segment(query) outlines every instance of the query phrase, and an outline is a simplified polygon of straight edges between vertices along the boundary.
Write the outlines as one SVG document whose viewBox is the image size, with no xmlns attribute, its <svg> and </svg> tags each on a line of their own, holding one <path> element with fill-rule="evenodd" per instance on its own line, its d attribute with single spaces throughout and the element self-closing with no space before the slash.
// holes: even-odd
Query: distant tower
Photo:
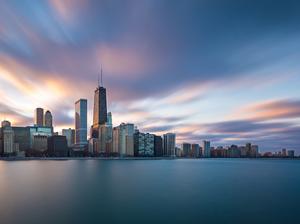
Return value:
<svg viewBox="0 0 300 224">
<path fill-rule="evenodd" d="M 44 126 L 48 127 L 52 127 L 52 115 L 50 111 L 48 109 L 45 113 L 44 120 Z"/>
<path fill-rule="evenodd" d="M 91 137 L 96 138 L 98 138 L 99 134 L 99 128 L 101 125 L 105 125 L 107 121 L 107 107 L 106 90 L 103 86 L 102 77 L 102 67 L 101 69 L 101 84 L 98 77 L 98 86 L 95 91 L 94 96 L 94 100 L 93 117 L 93 121 Z"/>
<path fill-rule="evenodd" d="M 176 138 L 176 134 L 174 133 L 168 133 L 163 135 L 163 156 L 175 156 L 175 152 Z"/>
<path fill-rule="evenodd" d="M 87 144 L 87 100 L 85 99 L 81 99 L 75 102 L 75 144 Z"/>
<path fill-rule="evenodd" d="M 43 126 L 44 124 L 44 109 L 42 108 L 37 108 L 35 109 L 34 124 L 37 126 Z"/>
<path fill-rule="evenodd" d="M 203 156 L 208 158 L 209 157 L 211 156 L 210 148 L 211 146 L 210 145 L 210 141 L 205 141 L 204 139 L 202 146 L 203 152 Z"/>
</svg>

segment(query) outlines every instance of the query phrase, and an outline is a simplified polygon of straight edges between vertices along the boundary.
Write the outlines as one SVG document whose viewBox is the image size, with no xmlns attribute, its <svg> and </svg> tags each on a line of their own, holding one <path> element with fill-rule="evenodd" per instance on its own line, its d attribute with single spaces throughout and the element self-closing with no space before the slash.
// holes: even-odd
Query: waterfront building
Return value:
<svg viewBox="0 0 300 224">
<path fill-rule="evenodd" d="M 34 149 L 34 145 L 38 145 L 40 143 L 35 144 L 35 140 L 40 141 L 39 137 L 38 138 L 35 138 L 35 136 L 41 136 L 49 137 L 53 135 L 53 127 L 34 126 L 33 126 L 26 127 L 29 129 L 29 137 L 30 135 L 29 142 L 29 147 L 30 149 Z M 41 138 L 43 137 L 40 137 Z"/>
<path fill-rule="evenodd" d="M 232 145 L 228 148 L 226 157 L 233 158 L 237 158 L 241 157 L 241 152 L 238 147 L 237 145 Z"/>
<path fill-rule="evenodd" d="M 44 124 L 44 109 L 42 108 L 37 108 L 35 109 L 34 118 L 34 125 L 36 126 L 40 126 L 41 128 Z"/>
<path fill-rule="evenodd" d="M 93 118 L 93 124 L 91 130 L 91 137 L 96 138 L 98 138 L 99 134 L 98 133 L 100 124 L 101 125 L 105 125 L 108 120 L 107 107 L 106 90 L 107 89 L 103 87 L 102 78 L 102 68 L 101 71 L 101 85 L 99 82 L 97 87 L 94 93 L 94 99 Z"/>
<path fill-rule="evenodd" d="M 154 135 L 154 155 L 155 157 L 159 157 L 163 156 L 163 145 L 162 147 L 163 141 L 161 136 Z"/>
<path fill-rule="evenodd" d="M 47 141 L 48 137 L 47 135 L 42 135 L 38 134 L 33 136 L 33 145 L 32 149 L 42 152 L 43 152 L 47 150 L 47 143 L 48 145 Z"/>
<path fill-rule="evenodd" d="M 184 157 L 190 157 L 191 155 L 191 144 L 189 143 L 182 143 L 182 152 Z"/>
<path fill-rule="evenodd" d="M 119 148 L 120 148 L 119 144 L 120 132 L 120 127 L 118 126 L 119 127 L 114 127 L 113 130 L 113 138 L 112 145 L 113 143 L 112 149 L 112 153 L 117 155 L 117 154 L 119 155 L 120 153 Z"/>
<path fill-rule="evenodd" d="M 102 124 L 104 125 L 99 125 L 98 128 L 99 128 L 98 133 L 99 147 L 98 151 L 103 154 L 104 153 L 109 153 L 108 144 L 109 143 L 108 140 L 108 128 L 106 124 Z"/>
<path fill-rule="evenodd" d="M 246 153 L 246 157 L 251 157 L 252 152 L 251 151 L 251 143 L 246 143 L 245 147 Z"/>
<path fill-rule="evenodd" d="M 251 145 L 251 152 L 250 156 L 255 158 L 259 156 L 259 150 L 258 145 Z"/>
<path fill-rule="evenodd" d="M 285 148 L 283 149 L 282 150 L 281 156 L 283 157 L 287 157 L 288 156 L 287 151 Z"/>
<path fill-rule="evenodd" d="M 293 158 L 295 155 L 294 150 L 288 150 L 287 153 L 288 157 Z"/>
<path fill-rule="evenodd" d="M 12 128 L 14 132 L 14 141 L 19 144 L 19 150 L 22 152 L 30 149 L 30 127 L 12 127 Z"/>
<path fill-rule="evenodd" d="M 240 146 L 238 147 L 241 153 L 241 157 L 245 158 L 246 156 L 247 158 L 247 150 L 245 146 Z"/>
<path fill-rule="evenodd" d="M 211 156 L 210 151 L 211 147 L 210 146 L 210 141 L 208 141 L 204 140 L 203 143 L 202 147 L 203 149 L 203 157 L 206 157 L 207 158 Z"/>
<path fill-rule="evenodd" d="M 66 136 L 67 142 L 68 147 L 72 147 L 75 143 L 75 129 L 67 128 L 69 129 L 62 129 L 62 135 L 65 136 Z"/>
<path fill-rule="evenodd" d="M 82 145 L 87 145 L 87 100 L 85 99 L 79 99 L 79 100 L 75 102 L 75 144 Z"/>
<path fill-rule="evenodd" d="M 175 153 L 176 157 L 183 157 L 183 153 L 180 147 L 175 147 Z"/>
<path fill-rule="evenodd" d="M 51 112 L 48 110 L 45 112 L 44 119 L 44 126 L 47 127 L 52 127 L 53 125 L 53 123 L 52 118 L 53 120 Z"/>
<path fill-rule="evenodd" d="M 175 152 L 176 138 L 176 134 L 172 133 L 168 133 L 163 135 L 163 156 L 175 156 Z"/>
<path fill-rule="evenodd" d="M 99 146 L 99 142 L 98 138 L 90 138 L 88 141 L 88 148 L 89 154 L 96 156 L 98 156 L 100 152 L 99 151 L 100 147 Z"/>
<path fill-rule="evenodd" d="M 112 149 L 113 153 L 116 153 L 118 150 L 118 153 L 122 156 L 134 156 L 134 125 L 129 123 L 125 124 L 124 122 L 117 127 L 116 126 L 113 130 L 113 145 Z"/>
<path fill-rule="evenodd" d="M 65 136 L 60 135 L 56 135 L 54 136 L 50 136 L 47 141 L 47 148 L 48 148 L 47 152 L 50 157 L 67 157 L 69 154 L 69 152 L 67 144 L 67 140 Z"/>
<path fill-rule="evenodd" d="M 14 153 L 15 146 L 14 145 L 14 131 L 13 131 L 11 126 L 5 126 L 2 131 L 3 131 L 3 152 L 6 156 L 7 155 Z"/>
<path fill-rule="evenodd" d="M 199 144 L 192 144 L 191 147 L 191 157 L 197 158 L 195 157 L 200 157 L 200 148 Z"/>
<path fill-rule="evenodd" d="M 152 134 L 147 133 L 135 132 L 134 135 L 134 156 L 141 157 L 153 157 L 154 155 L 154 142 L 155 136 Z"/>
</svg>

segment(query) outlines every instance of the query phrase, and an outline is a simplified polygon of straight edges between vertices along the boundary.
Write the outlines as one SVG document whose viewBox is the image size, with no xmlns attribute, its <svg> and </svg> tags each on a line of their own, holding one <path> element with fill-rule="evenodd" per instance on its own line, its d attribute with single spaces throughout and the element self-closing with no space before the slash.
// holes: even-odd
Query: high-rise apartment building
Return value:
<svg viewBox="0 0 300 224">
<path fill-rule="evenodd" d="M 206 157 L 207 158 L 211 156 L 210 147 L 211 149 L 210 142 L 211 141 L 205 141 L 204 139 L 202 147 L 203 151 L 203 157 Z"/>
<path fill-rule="evenodd" d="M 191 156 L 194 157 L 200 157 L 200 148 L 199 144 L 192 144 L 191 147 Z"/>
<path fill-rule="evenodd" d="M 127 124 L 123 123 L 113 129 L 113 145 L 112 149 L 113 153 L 114 153 L 118 152 L 120 156 L 134 156 L 134 124 Z"/>
<path fill-rule="evenodd" d="M 162 143 L 163 141 L 161 136 L 156 136 L 155 134 L 154 139 L 154 153 L 155 157 L 161 157 L 163 154 L 163 148 Z"/>
<path fill-rule="evenodd" d="M 134 154 L 135 156 L 146 157 L 150 157 L 154 156 L 154 141 L 155 137 L 153 134 L 137 132 L 135 133 L 134 134 Z"/>
<path fill-rule="evenodd" d="M 175 156 L 175 152 L 176 138 L 176 134 L 172 133 L 168 133 L 163 135 L 163 156 Z"/>
<path fill-rule="evenodd" d="M 70 146 L 74 145 L 75 141 L 75 129 L 68 128 L 70 129 L 62 129 L 62 135 L 66 137 L 67 141 L 67 143 L 68 147 L 72 147 Z"/>
<path fill-rule="evenodd" d="M 79 99 L 79 100 L 75 102 L 75 144 L 84 145 L 88 144 L 87 143 L 87 100 L 85 99 Z"/>
<path fill-rule="evenodd" d="M 44 126 L 44 109 L 42 108 L 37 108 L 35 109 L 34 120 L 34 124 L 37 126 Z"/>
<path fill-rule="evenodd" d="M 182 152 L 184 157 L 190 157 L 191 155 L 191 144 L 189 143 L 182 143 Z"/>
<path fill-rule="evenodd" d="M 53 125 L 53 123 L 52 118 L 53 120 L 51 112 L 48 110 L 45 112 L 44 119 L 44 126 L 47 127 L 52 127 Z"/>
</svg>

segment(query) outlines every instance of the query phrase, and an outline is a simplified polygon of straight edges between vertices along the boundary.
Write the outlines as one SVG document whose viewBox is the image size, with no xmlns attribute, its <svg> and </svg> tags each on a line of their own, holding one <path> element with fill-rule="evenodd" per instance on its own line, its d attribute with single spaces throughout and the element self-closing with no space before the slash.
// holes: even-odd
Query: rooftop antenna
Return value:
<svg viewBox="0 0 300 224">
<path fill-rule="evenodd" d="M 101 87 L 103 87 L 103 78 L 102 65 L 101 66 Z"/>
</svg>

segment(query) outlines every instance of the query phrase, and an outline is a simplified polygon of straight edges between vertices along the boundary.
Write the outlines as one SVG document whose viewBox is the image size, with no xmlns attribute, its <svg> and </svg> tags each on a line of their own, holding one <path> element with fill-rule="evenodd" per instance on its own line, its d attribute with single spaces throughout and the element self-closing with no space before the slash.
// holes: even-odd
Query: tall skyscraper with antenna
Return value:
<svg viewBox="0 0 300 224">
<path fill-rule="evenodd" d="M 98 75 L 98 86 L 95 91 L 94 94 L 94 99 L 93 118 L 93 123 L 91 133 L 91 137 L 94 138 L 98 138 L 99 136 L 99 128 L 101 125 L 105 125 L 107 121 L 107 107 L 106 90 L 103 86 L 103 78 L 102 68 L 101 66 L 100 81 Z"/>
</svg>

